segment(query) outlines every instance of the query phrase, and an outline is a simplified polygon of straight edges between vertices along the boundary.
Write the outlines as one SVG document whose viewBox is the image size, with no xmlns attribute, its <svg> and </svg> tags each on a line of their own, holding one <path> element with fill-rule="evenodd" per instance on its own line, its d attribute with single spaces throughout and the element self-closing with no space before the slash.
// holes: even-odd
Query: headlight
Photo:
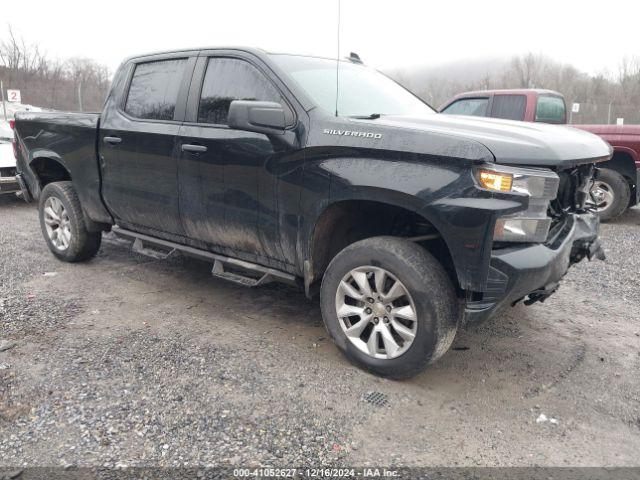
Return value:
<svg viewBox="0 0 640 480">
<path fill-rule="evenodd" d="M 556 197 L 559 185 L 559 178 L 557 174 L 547 169 L 505 167 L 507 166 L 490 166 L 492 167 L 479 169 L 476 174 L 477 180 L 481 187 L 490 190 L 527 196 L 529 204 L 526 210 L 498 218 L 495 225 L 494 234 L 494 241 L 509 242 L 544 242 L 548 236 L 551 220 L 547 214 L 550 201 Z"/>
<path fill-rule="evenodd" d="M 480 170 L 478 177 L 480 184 L 486 189 L 500 191 L 512 191 L 513 176 L 510 174 L 501 173 L 487 170 Z"/>
<path fill-rule="evenodd" d="M 557 174 L 547 169 L 525 168 L 520 168 L 501 166 L 493 166 L 490 168 L 482 168 L 477 171 L 477 176 L 479 184 L 486 189 L 495 191 L 519 193 L 525 194 L 530 197 L 539 198 L 546 198 L 550 200 L 555 198 L 557 194 L 559 183 L 559 178 Z"/>
</svg>

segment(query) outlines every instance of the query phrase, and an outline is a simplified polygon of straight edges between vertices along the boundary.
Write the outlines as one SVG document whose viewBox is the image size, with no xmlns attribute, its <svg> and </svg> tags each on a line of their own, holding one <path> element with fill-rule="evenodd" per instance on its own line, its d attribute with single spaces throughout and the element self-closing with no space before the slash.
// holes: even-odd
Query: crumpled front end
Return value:
<svg viewBox="0 0 640 480">
<path fill-rule="evenodd" d="M 548 204 L 544 223 L 549 228 L 545 231 L 545 240 L 539 243 L 493 242 L 486 290 L 475 294 L 467 301 L 464 320 L 468 323 L 482 321 L 495 315 L 505 308 L 521 301 L 528 305 L 539 301 L 543 302 L 558 289 L 561 280 L 572 265 L 586 258 L 604 260 L 604 253 L 598 238 L 599 218 L 587 205 L 595 170 L 593 163 L 557 172 L 558 180 L 557 194 Z M 514 214 L 513 218 L 533 216 L 526 211 Z M 540 201 L 533 199 L 529 210 L 535 210 Z M 500 234 L 496 228 L 496 237 Z"/>
</svg>

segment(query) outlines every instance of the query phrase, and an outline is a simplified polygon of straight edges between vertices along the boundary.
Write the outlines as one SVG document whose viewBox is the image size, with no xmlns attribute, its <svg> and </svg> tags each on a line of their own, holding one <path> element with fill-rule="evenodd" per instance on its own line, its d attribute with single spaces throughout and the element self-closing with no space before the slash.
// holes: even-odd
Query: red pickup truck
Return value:
<svg viewBox="0 0 640 480">
<path fill-rule="evenodd" d="M 640 203 L 640 125 L 582 125 L 572 124 L 571 127 L 585 130 L 600 136 L 614 148 L 614 154 L 610 160 L 599 164 L 599 173 L 591 189 L 592 201 L 596 206 L 603 221 L 617 217 L 628 208 Z M 446 114 L 480 116 L 512 120 L 558 124 L 567 124 L 566 104 L 563 95 L 552 90 L 532 89 L 506 89 L 477 91 L 461 93 L 449 100 L 440 108 L 440 112 Z"/>
</svg>

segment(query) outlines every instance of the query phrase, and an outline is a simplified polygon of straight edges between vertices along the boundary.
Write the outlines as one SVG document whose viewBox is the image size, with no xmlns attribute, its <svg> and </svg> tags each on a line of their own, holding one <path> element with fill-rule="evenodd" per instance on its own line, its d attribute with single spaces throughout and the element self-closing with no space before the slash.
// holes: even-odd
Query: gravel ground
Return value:
<svg viewBox="0 0 640 480">
<path fill-rule="evenodd" d="M 208 264 L 181 257 L 162 262 L 130 254 L 128 244 L 107 238 L 97 259 L 84 264 L 66 265 L 52 258 L 41 237 L 35 207 L 11 198 L 0 198 L 0 339 L 8 349 L 0 353 L 0 466 L 162 466 L 249 465 L 296 466 L 306 465 L 503 466 L 640 466 L 640 288 L 640 208 L 601 229 L 608 260 L 574 266 L 558 293 L 542 304 L 515 307 L 491 322 L 460 332 L 451 351 L 427 372 L 409 381 L 397 382 L 377 378 L 350 366 L 326 337 L 318 306 L 290 288 L 273 284 L 251 291 L 210 277 Z M 370 392 L 382 393 L 383 406 L 364 401 Z"/>
</svg>

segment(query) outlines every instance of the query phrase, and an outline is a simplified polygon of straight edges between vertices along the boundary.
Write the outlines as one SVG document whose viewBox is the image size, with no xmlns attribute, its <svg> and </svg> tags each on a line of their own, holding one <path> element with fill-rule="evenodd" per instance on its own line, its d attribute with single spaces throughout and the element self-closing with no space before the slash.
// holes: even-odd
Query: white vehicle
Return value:
<svg viewBox="0 0 640 480">
<path fill-rule="evenodd" d="M 27 104 L 6 102 L 5 106 L 7 121 L 0 117 L 0 195 L 10 194 L 14 194 L 21 191 L 19 184 L 16 178 L 16 161 L 13 150 L 12 142 L 14 136 L 12 126 L 16 112 L 40 112 L 44 109 Z"/>
<path fill-rule="evenodd" d="M 16 160 L 14 155 L 12 143 L 13 133 L 10 128 L 2 128 L 6 125 L 0 125 L 0 195 L 18 192 L 20 188 L 16 178 Z"/>
</svg>

